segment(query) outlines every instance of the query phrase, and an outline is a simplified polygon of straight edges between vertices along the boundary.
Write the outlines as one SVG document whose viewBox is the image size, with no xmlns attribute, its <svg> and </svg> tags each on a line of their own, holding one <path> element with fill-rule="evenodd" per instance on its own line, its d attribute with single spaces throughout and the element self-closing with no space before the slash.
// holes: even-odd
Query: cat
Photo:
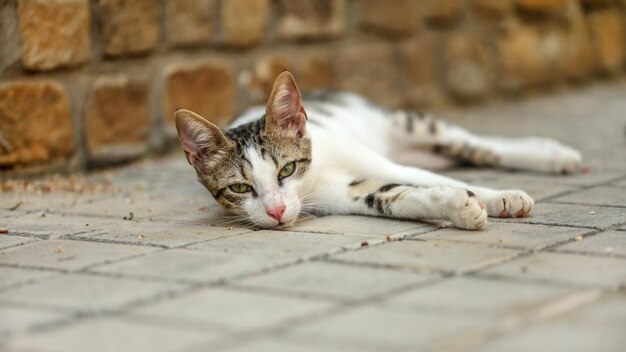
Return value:
<svg viewBox="0 0 626 352">
<path fill-rule="evenodd" d="M 234 120 L 229 129 L 225 131 L 193 112 L 182 109 L 175 111 L 175 122 L 179 139 L 187 159 L 196 171 L 199 182 L 205 186 L 222 207 L 260 228 L 285 228 L 293 225 L 301 214 L 348 214 L 376 216 L 408 220 L 437 219 L 450 221 L 454 227 L 469 230 L 485 229 L 489 217 L 525 217 L 530 215 L 535 201 L 522 190 L 496 190 L 469 185 L 419 168 L 398 164 L 390 159 L 395 153 L 428 147 L 434 152 L 476 165 L 557 173 L 575 172 L 582 162 L 580 153 L 553 140 L 536 138 L 518 139 L 493 138 L 478 136 L 456 126 L 424 114 L 381 107 L 354 93 L 319 91 L 302 96 L 291 74 L 285 70 L 276 79 L 266 107 L 252 107 Z"/>
</svg>

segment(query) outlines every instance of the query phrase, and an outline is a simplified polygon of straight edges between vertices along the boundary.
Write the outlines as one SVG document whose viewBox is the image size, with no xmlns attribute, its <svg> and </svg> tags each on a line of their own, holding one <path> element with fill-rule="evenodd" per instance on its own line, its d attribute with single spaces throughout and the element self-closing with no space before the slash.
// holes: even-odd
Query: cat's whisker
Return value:
<svg viewBox="0 0 626 352">
<path fill-rule="evenodd" d="M 300 212 L 299 216 L 300 215 L 302 217 L 313 220 L 318 219 L 318 216 L 315 215 L 307 212 Z"/>
</svg>

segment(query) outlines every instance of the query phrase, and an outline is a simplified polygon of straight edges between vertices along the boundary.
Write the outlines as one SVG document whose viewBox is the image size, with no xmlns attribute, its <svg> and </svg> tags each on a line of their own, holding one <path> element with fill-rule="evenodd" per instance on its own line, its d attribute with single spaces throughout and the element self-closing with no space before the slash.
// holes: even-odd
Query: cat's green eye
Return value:
<svg viewBox="0 0 626 352">
<path fill-rule="evenodd" d="M 231 184 L 229 187 L 233 192 L 238 193 L 244 193 L 248 192 L 252 190 L 252 187 L 246 184 L 240 183 L 234 183 L 236 184 Z"/>
<path fill-rule="evenodd" d="M 291 176 L 294 172 L 296 167 L 295 162 L 291 162 L 291 163 L 286 164 L 281 170 L 279 174 L 279 178 L 282 179 Z"/>
</svg>

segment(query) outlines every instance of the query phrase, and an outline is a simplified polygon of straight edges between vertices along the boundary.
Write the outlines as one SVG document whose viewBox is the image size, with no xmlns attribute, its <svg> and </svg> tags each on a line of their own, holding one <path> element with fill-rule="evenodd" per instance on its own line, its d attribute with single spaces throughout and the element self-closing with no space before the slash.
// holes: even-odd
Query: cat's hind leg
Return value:
<svg viewBox="0 0 626 352">
<path fill-rule="evenodd" d="M 389 131 L 389 141 L 392 146 L 390 154 L 398 154 L 409 149 L 421 148 L 428 149 L 437 154 L 474 165 L 556 173 L 570 173 L 575 171 L 580 167 L 582 160 L 581 154 L 577 151 L 554 140 L 545 138 L 514 138 L 482 136 L 474 134 L 460 127 L 426 114 L 407 111 L 397 111 L 389 115 L 391 123 Z"/>
</svg>

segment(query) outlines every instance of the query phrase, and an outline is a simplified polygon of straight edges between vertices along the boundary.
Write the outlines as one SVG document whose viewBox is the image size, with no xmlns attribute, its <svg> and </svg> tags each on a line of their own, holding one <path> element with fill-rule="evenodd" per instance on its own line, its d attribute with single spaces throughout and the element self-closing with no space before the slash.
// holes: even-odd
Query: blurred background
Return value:
<svg viewBox="0 0 626 352">
<path fill-rule="evenodd" d="M 193 110 L 224 127 L 238 112 L 251 104 L 264 103 L 276 75 L 285 69 L 293 72 L 302 91 L 323 88 L 354 90 L 384 105 L 407 108 L 439 110 L 508 99 L 516 99 L 623 77 L 626 67 L 626 0 L 188 0 L 0 0 L 0 173 L 8 175 L 80 170 L 125 161 L 171 149 L 174 140 L 173 113 L 178 107 Z"/>
</svg>

